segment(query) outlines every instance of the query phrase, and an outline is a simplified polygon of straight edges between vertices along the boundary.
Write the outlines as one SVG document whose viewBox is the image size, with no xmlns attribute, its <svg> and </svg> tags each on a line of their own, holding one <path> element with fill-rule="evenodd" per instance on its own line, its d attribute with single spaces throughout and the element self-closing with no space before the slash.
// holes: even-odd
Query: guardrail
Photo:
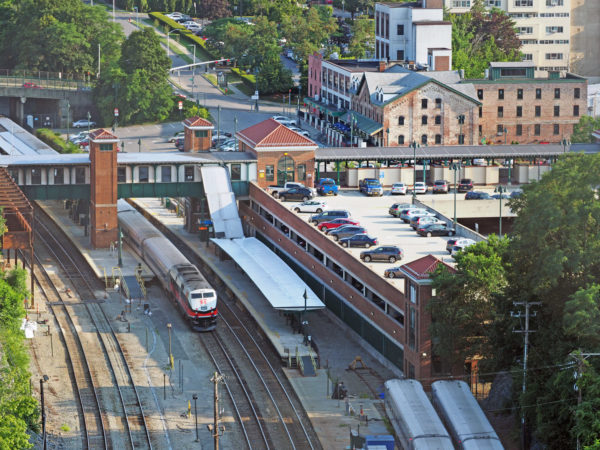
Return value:
<svg viewBox="0 0 600 450">
<path fill-rule="evenodd" d="M 40 89 L 47 89 L 73 91 L 92 92 L 92 83 L 88 80 L 81 80 L 44 77 L 31 74 L 8 73 L 8 72 L 0 69 L 0 87 L 21 88 L 29 90 Z"/>
</svg>

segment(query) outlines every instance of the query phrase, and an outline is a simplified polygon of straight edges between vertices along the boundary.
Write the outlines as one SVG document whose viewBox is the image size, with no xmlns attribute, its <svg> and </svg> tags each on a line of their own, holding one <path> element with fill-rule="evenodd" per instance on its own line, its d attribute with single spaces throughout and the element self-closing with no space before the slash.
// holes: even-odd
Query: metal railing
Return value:
<svg viewBox="0 0 600 450">
<path fill-rule="evenodd" d="M 0 87 L 20 87 L 26 89 L 46 89 L 76 91 L 91 91 L 92 87 L 92 83 L 91 79 L 88 75 L 76 76 L 69 74 L 39 71 L 35 72 L 19 70 L 0 69 Z"/>
</svg>

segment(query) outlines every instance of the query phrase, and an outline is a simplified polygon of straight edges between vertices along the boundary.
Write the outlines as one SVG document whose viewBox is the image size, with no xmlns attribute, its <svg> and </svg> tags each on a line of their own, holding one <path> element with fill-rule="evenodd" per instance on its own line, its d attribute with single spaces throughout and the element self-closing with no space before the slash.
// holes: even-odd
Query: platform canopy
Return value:
<svg viewBox="0 0 600 450">
<path fill-rule="evenodd" d="M 240 239 L 213 239 L 211 240 L 230 256 L 237 265 L 245 272 L 275 309 L 291 311 L 297 311 L 323 309 L 325 306 L 318 297 L 310 288 L 290 267 L 265 245 L 255 238 L 244 238 Z"/>
</svg>

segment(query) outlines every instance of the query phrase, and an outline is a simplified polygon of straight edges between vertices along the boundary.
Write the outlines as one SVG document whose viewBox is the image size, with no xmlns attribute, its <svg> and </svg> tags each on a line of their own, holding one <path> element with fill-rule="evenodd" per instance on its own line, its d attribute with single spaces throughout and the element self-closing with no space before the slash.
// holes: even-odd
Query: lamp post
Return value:
<svg viewBox="0 0 600 450">
<path fill-rule="evenodd" d="M 498 193 L 499 195 L 499 235 L 501 238 L 502 234 L 502 209 L 503 193 L 507 192 L 507 191 L 506 187 L 500 185 L 495 188 L 494 192 Z"/>
<path fill-rule="evenodd" d="M 259 107 L 258 96 L 259 95 L 258 90 L 258 68 L 259 67 L 255 68 L 255 111 L 257 112 L 259 111 Z"/>
<path fill-rule="evenodd" d="M 506 127 L 505 127 L 503 131 L 505 136 L 505 145 L 507 145 L 507 135 L 508 131 Z"/>
<path fill-rule="evenodd" d="M 67 141 L 69 141 L 70 129 L 69 130 L 70 122 L 70 103 L 67 99 Z"/>
<path fill-rule="evenodd" d="M 389 127 L 386 129 L 387 139 L 385 143 L 386 148 L 388 145 L 389 147 L 389 137 L 390 131 Z"/>
<path fill-rule="evenodd" d="M 197 409 L 197 402 L 198 396 L 197 394 L 193 394 L 194 405 L 195 419 L 195 424 L 196 438 L 195 442 L 198 442 L 199 440 L 198 426 Z"/>
<path fill-rule="evenodd" d="M 141 153 L 141 138 L 139 138 L 138 141 L 138 152 Z"/>
<path fill-rule="evenodd" d="M 91 115 L 89 111 L 87 112 L 87 116 L 88 124 L 87 122 L 88 128 L 88 137 L 90 133 L 90 127 Z"/>
<path fill-rule="evenodd" d="M 461 163 L 459 162 L 457 163 L 453 162 L 450 166 L 451 170 L 455 171 L 454 172 L 454 217 L 453 224 L 454 230 L 456 230 L 457 218 L 457 186 L 456 182 L 457 176 L 457 171 L 460 171 L 461 167 Z"/>
<path fill-rule="evenodd" d="M 134 6 L 134 10 L 136 14 L 136 25 L 138 24 L 139 14 L 138 16 L 139 10 L 137 6 Z"/>
<path fill-rule="evenodd" d="M 168 332 L 169 340 L 169 363 L 172 370 L 173 368 L 173 361 L 172 350 L 171 333 L 172 325 L 171 323 L 167 323 Z"/>
<path fill-rule="evenodd" d="M 44 382 L 46 382 L 50 379 L 47 375 L 43 375 L 43 377 L 39 379 L 40 383 L 41 406 L 42 412 L 42 424 L 43 446 L 43 450 L 47 450 L 46 433 L 46 415 L 45 411 L 44 390 Z"/>
<path fill-rule="evenodd" d="M 118 227 L 118 266 L 121 267 L 123 266 L 122 259 L 122 240 L 123 236 L 120 225 Z"/>
<path fill-rule="evenodd" d="M 173 29 L 167 33 L 167 55 L 170 59 L 170 34 L 179 30 L 175 29 Z"/>
<path fill-rule="evenodd" d="M 563 147 L 563 153 L 566 153 L 566 147 L 568 144 L 568 140 L 565 138 L 563 138 L 561 142 L 561 143 Z"/>
<path fill-rule="evenodd" d="M 416 148 L 421 146 L 414 140 L 413 141 L 410 146 L 411 147 L 413 148 L 413 193 L 412 195 L 413 205 L 416 201 L 416 192 L 415 188 L 416 182 Z"/>
<path fill-rule="evenodd" d="M 236 152 L 238 149 L 237 130 L 237 128 L 238 120 L 236 115 L 234 118 L 234 144 L 235 142 L 234 148 Z"/>
</svg>

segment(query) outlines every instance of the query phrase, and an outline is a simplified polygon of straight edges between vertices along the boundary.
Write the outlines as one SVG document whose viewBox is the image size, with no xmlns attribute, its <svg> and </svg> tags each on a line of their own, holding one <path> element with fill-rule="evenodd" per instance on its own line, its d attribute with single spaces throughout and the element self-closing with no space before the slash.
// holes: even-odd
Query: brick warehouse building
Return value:
<svg viewBox="0 0 600 450">
<path fill-rule="evenodd" d="M 473 83 L 477 93 L 477 98 L 482 104 L 479 113 L 479 134 L 482 140 L 491 143 L 517 142 L 521 144 L 527 144 L 548 142 L 553 143 L 561 142 L 563 138 L 569 138 L 573 131 L 573 127 L 586 112 L 587 102 L 587 80 L 580 76 L 568 73 L 561 77 L 558 72 L 550 72 L 548 78 L 534 78 L 534 64 L 530 62 L 491 62 L 486 79 L 465 80 L 465 83 Z"/>
<path fill-rule="evenodd" d="M 257 183 L 262 189 L 274 184 L 283 184 L 287 181 L 295 181 L 300 182 L 311 188 L 314 184 L 313 175 L 315 168 L 315 151 L 318 146 L 311 140 L 289 129 L 273 119 L 268 119 L 257 124 L 240 131 L 236 135 L 239 141 L 239 151 L 247 152 L 257 158 Z"/>
</svg>

